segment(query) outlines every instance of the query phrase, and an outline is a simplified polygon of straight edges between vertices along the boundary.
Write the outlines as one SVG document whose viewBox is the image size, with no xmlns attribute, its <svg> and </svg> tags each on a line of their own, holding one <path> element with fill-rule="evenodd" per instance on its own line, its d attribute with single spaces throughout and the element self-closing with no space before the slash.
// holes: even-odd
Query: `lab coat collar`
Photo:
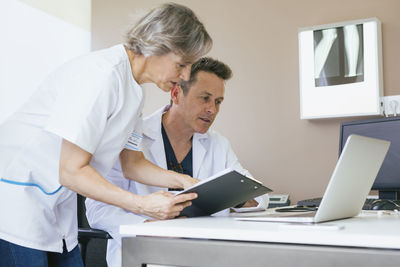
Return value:
<svg viewBox="0 0 400 267">
<path fill-rule="evenodd" d="M 159 109 L 149 116 L 144 119 L 143 135 L 150 139 L 149 146 L 148 148 L 150 153 L 155 160 L 157 165 L 166 169 L 166 161 L 163 140 L 161 132 L 161 125 L 162 115 L 169 110 L 170 106 L 168 105 L 164 107 Z M 192 147 L 193 149 L 193 176 L 198 177 L 200 169 L 207 151 L 210 145 L 209 131 L 203 134 L 199 133 L 195 133 L 193 137 Z"/>
<path fill-rule="evenodd" d="M 210 144 L 210 141 L 208 132 L 204 134 L 196 133 L 194 134 L 192 143 L 193 153 L 193 177 L 199 177 L 200 167 L 202 166 L 206 153 L 209 148 Z"/>
<path fill-rule="evenodd" d="M 148 150 L 149 154 L 148 156 L 152 157 L 152 159 L 148 158 L 149 160 L 153 162 L 158 166 L 162 168 L 167 169 L 166 159 L 163 140 L 161 132 L 161 121 L 162 115 L 167 111 L 163 108 L 158 110 L 151 115 L 145 118 L 143 126 L 143 132 L 145 144 L 144 143 L 145 148 L 144 149 Z"/>
<path fill-rule="evenodd" d="M 161 132 L 161 123 L 162 115 L 168 111 L 170 106 L 168 105 L 164 107 L 159 109 L 152 114 L 145 118 L 144 117 L 143 135 L 153 140 L 159 139 L 159 137 L 162 137 Z"/>
<path fill-rule="evenodd" d="M 143 136 L 144 135 L 153 140 L 158 139 L 160 136 L 162 139 L 161 130 L 161 125 L 162 115 L 168 111 L 170 107 L 170 105 L 166 105 L 165 107 L 159 109 L 152 114 L 144 118 Z M 193 140 L 197 140 L 208 139 L 209 137 L 209 133 L 207 132 L 203 134 L 199 133 L 195 133 L 193 137 Z"/>
</svg>

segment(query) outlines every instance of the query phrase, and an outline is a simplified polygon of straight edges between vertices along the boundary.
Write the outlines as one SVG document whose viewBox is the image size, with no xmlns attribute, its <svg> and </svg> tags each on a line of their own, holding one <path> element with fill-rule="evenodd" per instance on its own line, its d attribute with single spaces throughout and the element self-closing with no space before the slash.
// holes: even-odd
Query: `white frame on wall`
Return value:
<svg viewBox="0 0 400 267">
<path fill-rule="evenodd" d="M 381 22 L 376 18 L 370 18 L 368 19 L 356 20 L 316 26 L 299 29 L 298 35 L 299 41 L 299 60 L 300 104 L 300 119 L 306 119 L 359 116 L 378 115 L 382 114 L 380 99 L 383 95 L 382 60 Z M 337 29 L 351 25 L 358 25 L 362 24 L 362 77 L 361 81 L 327 85 L 317 85 L 316 80 L 316 64 L 318 68 L 318 63 L 314 57 L 316 53 L 314 42 L 314 31 Z"/>
</svg>

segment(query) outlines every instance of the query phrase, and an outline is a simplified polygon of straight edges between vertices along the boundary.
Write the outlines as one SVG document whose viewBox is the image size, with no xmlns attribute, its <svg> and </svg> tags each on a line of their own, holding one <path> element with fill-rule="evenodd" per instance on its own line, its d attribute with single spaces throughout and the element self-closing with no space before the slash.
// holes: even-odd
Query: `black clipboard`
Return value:
<svg viewBox="0 0 400 267">
<path fill-rule="evenodd" d="M 238 205 L 258 196 L 271 192 L 272 190 L 262 185 L 262 183 L 252 178 L 247 177 L 234 170 L 227 169 L 183 191 L 178 192 L 177 195 L 194 192 L 198 194 L 198 197 L 192 201 L 192 205 L 187 207 L 181 212 L 179 216 L 194 217 L 203 216 L 207 216 L 225 209 Z"/>
</svg>

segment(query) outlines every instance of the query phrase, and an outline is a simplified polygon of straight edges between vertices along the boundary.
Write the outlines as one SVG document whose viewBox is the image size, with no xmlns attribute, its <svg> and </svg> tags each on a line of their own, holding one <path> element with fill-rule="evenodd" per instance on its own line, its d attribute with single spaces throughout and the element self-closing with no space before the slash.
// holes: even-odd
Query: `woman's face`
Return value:
<svg viewBox="0 0 400 267">
<path fill-rule="evenodd" d="M 169 92 L 181 79 L 185 80 L 189 80 L 190 76 L 190 72 L 192 63 L 183 61 L 182 57 L 174 53 L 170 52 L 170 53 L 160 56 L 151 56 L 147 58 L 147 66 L 148 71 L 149 79 L 165 92 Z"/>
</svg>

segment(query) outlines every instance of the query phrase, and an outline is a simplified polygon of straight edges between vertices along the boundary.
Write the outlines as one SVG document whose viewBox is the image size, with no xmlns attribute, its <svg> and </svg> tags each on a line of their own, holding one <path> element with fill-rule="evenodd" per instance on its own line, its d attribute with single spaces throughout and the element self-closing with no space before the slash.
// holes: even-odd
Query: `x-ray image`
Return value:
<svg viewBox="0 0 400 267">
<path fill-rule="evenodd" d="M 347 26 L 314 31 L 314 71 L 315 87 L 321 87 L 326 86 L 360 82 L 364 81 L 363 38 L 363 27 L 362 23 L 357 25 L 347 25 Z"/>
</svg>

